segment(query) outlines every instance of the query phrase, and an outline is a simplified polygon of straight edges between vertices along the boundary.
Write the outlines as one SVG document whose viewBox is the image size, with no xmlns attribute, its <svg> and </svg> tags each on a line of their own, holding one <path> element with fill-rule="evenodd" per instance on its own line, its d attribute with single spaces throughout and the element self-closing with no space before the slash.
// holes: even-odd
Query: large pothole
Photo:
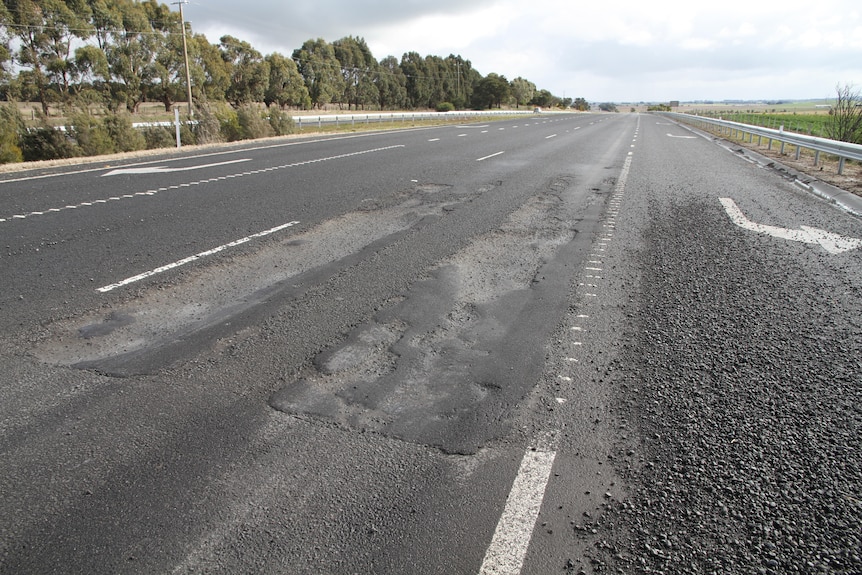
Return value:
<svg viewBox="0 0 862 575">
<path fill-rule="evenodd" d="M 156 285 L 126 302 L 71 319 L 54 322 L 46 327 L 47 332 L 33 350 L 35 356 L 48 363 L 96 369 L 112 373 L 115 367 L 102 368 L 106 365 L 122 364 L 124 356 L 143 353 L 161 346 L 182 345 L 183 340 L 265 301 L 281 290 L 298 288 L 293 284 L 305 274 L 330 266 L 337 261 L 349 265 L 350 259 L 371 246 L 378 245 L 414 226 L 428 216 L 440 215 L 451 205 L 468 200 L 471 193 L 457 193 L 446 186 L 416 183 L 415 187 L 364 201 L 360 210 L 321 223 L 305 231 L 266 241 L 240 256 L 226 253 L 220 258 L 185 270 L 177 282 L 166 287 Z"/>
<path fill-rule="evenodd" d="M 353 330 L 340 344 L 321 353 L 305 373 L 293 378 L 269 398 L 271 407 L 293 415 L 317 418 L 350 427 L 378 432 L 411 442 L 432 445 L 450 453 L 472 454 L 505 431 L 509 413 L 534 385 L 525 375 L 543 361 L 543 335 L 556 325 L 547 319 L 561 316 L 558 308 L 568 294 L 568 274 L 560 273 L 568 256 L 565 249 L 576 236 L 575 221 L 568 218 L 563 191 L 568 181 L 563 179 L 516 210 L 499 229 L 475 238 L 471 244 L 430 270 L 428 279 L 414 284 L 404 300 Z"/>
</svg>

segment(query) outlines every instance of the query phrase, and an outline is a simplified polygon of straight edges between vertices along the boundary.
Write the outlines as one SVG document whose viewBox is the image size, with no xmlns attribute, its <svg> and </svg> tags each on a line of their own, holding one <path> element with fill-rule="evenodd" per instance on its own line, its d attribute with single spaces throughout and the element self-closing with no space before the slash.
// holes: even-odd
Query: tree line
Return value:
<svg viewBox="0 0 862 575">
<path fill-rule="evenodd" d="M 288 57 L 276 52 L 264 56 L 246 41 L 226 35 L 215 45 L 185 22 L 189 71 L 193 101 L 197 106 L 224 101 L 237 108 L 250 104 L 302 109 L 318 109 L 330 106 L 346 109 L 435 109 L 441 107 L 484 109 L 506 105 L 525 106 L 570 106 L 573 101 L 561 99 L 521 77 L 510 81 L 495 72 L 483 76 L 462 56 L 443 57 L 407 52 L 399 60 L 392 55 L 377 61 L 363 38 L 349 36 L 333 42 L 311 38 Z M 114 112 L 122 110 L 135 114 L 143 102 L 161 102 L 167 111 L 187 98 L 180 15 L 154 0 L 4 0 L 0 10 L 0 99 L 40 103 L 45 115 L 51 106 L 79 106 L 100 105 Z"/>
</svg>

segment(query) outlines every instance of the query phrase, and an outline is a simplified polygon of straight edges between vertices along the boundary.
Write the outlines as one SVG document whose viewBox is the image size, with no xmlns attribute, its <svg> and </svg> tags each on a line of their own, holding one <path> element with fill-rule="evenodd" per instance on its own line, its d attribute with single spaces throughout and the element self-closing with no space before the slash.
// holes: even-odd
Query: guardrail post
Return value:
<svg viewBox="0 0 862 575">
<path fill-rule="evenodd" d="M 318 129 L 322 129 L 322 118 L 320 115 L 318 118 Z"/>
<path fill-rule="evenodd" d="M 815 151 L 814 167 L 816 167 L 819 165 L 820 155 L 820 151 L 818 150 Z"/>
<path fill-rule="evenodd" d="M 843 175 L 844 168 L 845 162 L 845 158 L 840 156 L 839 160 L 838 169 L 838 173 L 839 175 Z"/>
<path fill-rule="evenodd" d="M 301 133 L 302 129 L 302 118 L 300 115 L 298 125 L 299 132 L 300 131 Z"/>
</svg>

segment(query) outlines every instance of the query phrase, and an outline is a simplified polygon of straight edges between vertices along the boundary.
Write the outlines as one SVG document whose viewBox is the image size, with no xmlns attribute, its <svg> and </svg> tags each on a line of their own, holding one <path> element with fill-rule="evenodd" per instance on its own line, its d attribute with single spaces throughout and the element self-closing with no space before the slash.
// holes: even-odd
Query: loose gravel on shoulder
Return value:
<svg viewBox="0 0 862 575">
<path fill-rule="evenodd" d="M 612 504 L 596 526 L 603 538 L 593 551 L 593 564 L 597 572 L 690 574 L 862 573 L 862 357 L 862 323 L 858 314 L 838 315 L 834 310 L 858 308 L 859 273 L 850 262 L 799 244 L 749 241 L 742 231 L 718 234 L 721 212 L 705 202 L 694 201 L 650 206 L 652 218 L 644 234 L 643 250 L 635 255 L 644 271 L 639 297 L 638 334 L 622 355 L 615 384 L 621 413 L 639 428 L 640 445 L 620 446 L 619 466 L 632 485 L 632 498 Z"/>
</svg>

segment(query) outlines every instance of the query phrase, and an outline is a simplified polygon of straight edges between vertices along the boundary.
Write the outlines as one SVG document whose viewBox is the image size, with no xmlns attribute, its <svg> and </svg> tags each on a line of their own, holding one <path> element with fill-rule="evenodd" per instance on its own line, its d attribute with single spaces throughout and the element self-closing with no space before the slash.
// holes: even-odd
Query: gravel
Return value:
<svg viewBox="0 0 862 575">
<path fill-rule="evenodd" d="M 720 233 L 722 213 L 710 202 L 695 200 L 665 206 L 653 199 L 642 250 L 633 255 L 643 271 L 634 333 L 614 370 L 619 413 L 638 427 L 638 437 L 619 447 L 615 462 L 632 487 L 630 499 L 613 502 L 596 522 L 600 539 L 591 553 L 595 572 L 701 574 L 862 573 L 862 460 L 859 449 L 862 426 L 862 332 L 858 310 L 860 278 L 852 256 L 836 257 L 800 244 L 753 240 L 742 231 Z"/>
</svg>

